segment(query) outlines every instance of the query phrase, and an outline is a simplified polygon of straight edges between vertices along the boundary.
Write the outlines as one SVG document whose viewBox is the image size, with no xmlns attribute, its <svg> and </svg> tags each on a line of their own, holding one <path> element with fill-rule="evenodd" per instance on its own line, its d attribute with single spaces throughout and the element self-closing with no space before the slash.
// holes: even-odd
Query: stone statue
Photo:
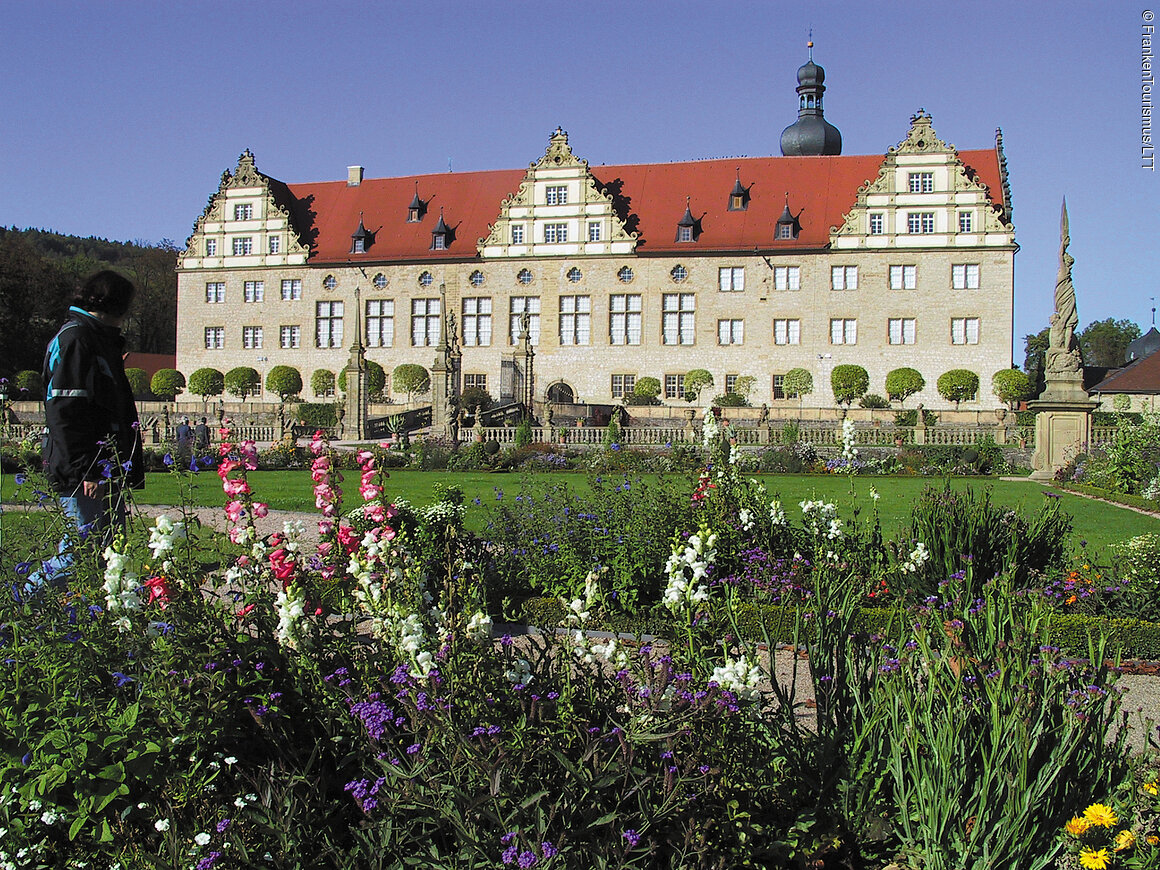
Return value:
<svg viewBox="0 0 1160 870">
<path fill-rule="evenodd" d="M 1064 200 L 1061 218 L 1060 260 L 1054 296 L 1054 313 L 1050 319 L 1049 344 L 1045 361 L 1045 376 L 1057 375 L 1074 376 L 1082 372 L 1082 358 L 1075 332 L 1078 322 L 1075 291 L 1071 275 L 1074 258 L 1066 251 L 1070 241 L 1067 208 Z"/>
<path fill-rule="evenodd" d="M 551 427 L 553 422 L 554 412 L 550 403 L 545 406 L 544 412 L 545 426 Z"/>
<path fill-rule="evenodd" d="M 763 426 L 768 425 L 770 417 L 768 404 L 764 403 L 761 406 L 758 422 L 758 426 Z"/>
<path fill-rule="evenodd" d="M 458 399 L 454 394 L 449 393 L 446 398 L 444 407 L 446 416 L 448 433 L 453 444 L 458 444 L 459 439 L 460 419 L 460 412 Z"/>
<path fill-rule="evenodd" d="M 448 311 L 446 328 L 447 338 L 446 344 L 449 348 L 453 349 L 457 347 L 458 337 L 455 313 Z"/>
</svg>

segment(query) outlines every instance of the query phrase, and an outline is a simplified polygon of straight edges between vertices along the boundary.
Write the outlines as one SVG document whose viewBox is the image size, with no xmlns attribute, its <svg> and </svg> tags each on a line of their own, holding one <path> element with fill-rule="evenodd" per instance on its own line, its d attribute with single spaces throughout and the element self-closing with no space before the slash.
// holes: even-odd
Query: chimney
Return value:
<svg viewBox="0 0 1160 870">
<path fill-rule="evenodd" d="M 347 182 L 348 186 L 359 186 L 362 180 L 364 170 L 362 166 L 348 166 L 348 178 Z"/>
</svg>

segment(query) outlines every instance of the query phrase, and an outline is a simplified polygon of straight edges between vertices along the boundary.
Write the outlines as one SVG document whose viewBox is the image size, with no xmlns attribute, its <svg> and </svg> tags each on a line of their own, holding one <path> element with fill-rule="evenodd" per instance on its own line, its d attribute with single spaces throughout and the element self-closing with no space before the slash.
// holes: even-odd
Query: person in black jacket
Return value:
<svg viewBox="0 0 1160 870">
<path fill-rule="evenodd" d="M 144 487 L 144 464 L 137 411 L 123 365 L 124 339 L 119 330 L 136 291 L 130 280 L 107 269 L 90 276 L 69 309 L 69 318 L 47 346 L 43 371 L 47 428 L 44 456 L 45 470 L 66 515 L 72 520 L 82 537 L 96 531 L 108 540 L 114 527 L 125 524 L 127 490 Z M 46 563 L 43 574 L 32 580 L 57 579 L 68 573 L 72 563 L 71 550 L 75 542 L 71 533 L 61 542 L 55 564 Z"/>
</svg>

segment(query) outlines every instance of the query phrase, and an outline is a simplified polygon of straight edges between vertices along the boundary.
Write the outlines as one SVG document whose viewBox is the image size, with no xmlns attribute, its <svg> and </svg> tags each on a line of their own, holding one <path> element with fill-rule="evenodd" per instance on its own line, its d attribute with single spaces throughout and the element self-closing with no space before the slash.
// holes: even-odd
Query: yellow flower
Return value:
<svg viewBox="0 0 1160 870">
<path fill-rule="evenodd" d="M 1069 834 L 1076 837 L 1080 837 L 1090 829 L 1091 823 L 1086 819 L 1077 815 L 1065 824 L 1065 831 Z"/>
<path fill-rule="evenodd" d="M 1124 851 L 1132 848 L 1136 842 L 1136 838 L 1133 832 L 1129 829 L 1125 829 L 1118 832 L 1114 840 L 1114 851 L 1119 852 Z"/>
<path fill-rule="evenodd" d="M 1084 812 L 1083 817 L 1090 823 L 1095 826 L 1106 827 L 1110 828 L 1116 826 L 1119 820 L 1115 812 L 1109 807 L 1100 803 L 1096 803 L 1089 806 Z"/>
<path fill-rule="evenodd" d="M 1160 793 L 1160 787 L 1155 780 L 1142 784 L 1143 790 L 1152 795 L 1155 796 Z"/>
<path fill-rule="evenodd" d="M 1109 866 L 1110 858 L 1107 848 L 1103 848 L 1095 850 L 1085 848 L 1080 851 L 1079 857 L 1081 865 L 1088 870 L 1104 870 Z"/>
<path fill-rule="evenodd" d="M 1160 845 L 1160 837 L 1153 835 L 1148 835 L 1146 838 L 1146 842 L 1151 846 L 1156 846 Z"/>
</svg>

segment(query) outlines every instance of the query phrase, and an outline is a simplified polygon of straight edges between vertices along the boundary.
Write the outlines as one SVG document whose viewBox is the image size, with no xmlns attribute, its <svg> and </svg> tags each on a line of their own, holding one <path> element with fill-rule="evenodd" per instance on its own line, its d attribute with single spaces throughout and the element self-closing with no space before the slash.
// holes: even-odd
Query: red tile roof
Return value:
<svg viewBox="0 0 1160 870">
<path fill-rule="evenodd" d="M 1118 370 L 1091 389 L 1093 393 L 1133 393 L 1160 394 L 1160 349 Z"/>
<path fill-rule="evenodd" d="M 877 176 L 883 156 L 858 156 L 776 157 L 707 160 L 693 162 L 589 167 L 599 186 L 608 186 L 629 229 L 639 233 L 636 253 L 826 247 L 830 230 L 855 203 L 858 187 Z M 476 258 L 477 244 L 500 215 L 501 200 L 517 191 L 526 170 L 497 170 L 364 180 L 358 187 L 342 181 L 286 185 L 294 200 L 295 224 L 311 248 L 311 263 L 403 261 Z M 975 172 L 996 205 L 1002 204 L 1003 191 L 996 150 L 959 151 L 960 159 Z M 702 231 L 695 243 L 675 243 L 676 226 L 684 213 L 687 196 L 694 217 L 700 220 Z M 786 204 L 795 215 L 800 212 L 801 232 L 796 240 L 774 241 L 776 223 Z M 726 207 L 739 170 L 742 185 L 752 186 L 748 210 L 730 212 Z M 441 211 L 454 236 L 444 251 L 431 250 L 431 234 Z M 351 236 L 358 227 L 360 216 L 375 238 L 364 254 L 350 254 Z M 421 223 L 406 223 L 407 209 L 416 192 L 429 206 Z"/>
</svg>

